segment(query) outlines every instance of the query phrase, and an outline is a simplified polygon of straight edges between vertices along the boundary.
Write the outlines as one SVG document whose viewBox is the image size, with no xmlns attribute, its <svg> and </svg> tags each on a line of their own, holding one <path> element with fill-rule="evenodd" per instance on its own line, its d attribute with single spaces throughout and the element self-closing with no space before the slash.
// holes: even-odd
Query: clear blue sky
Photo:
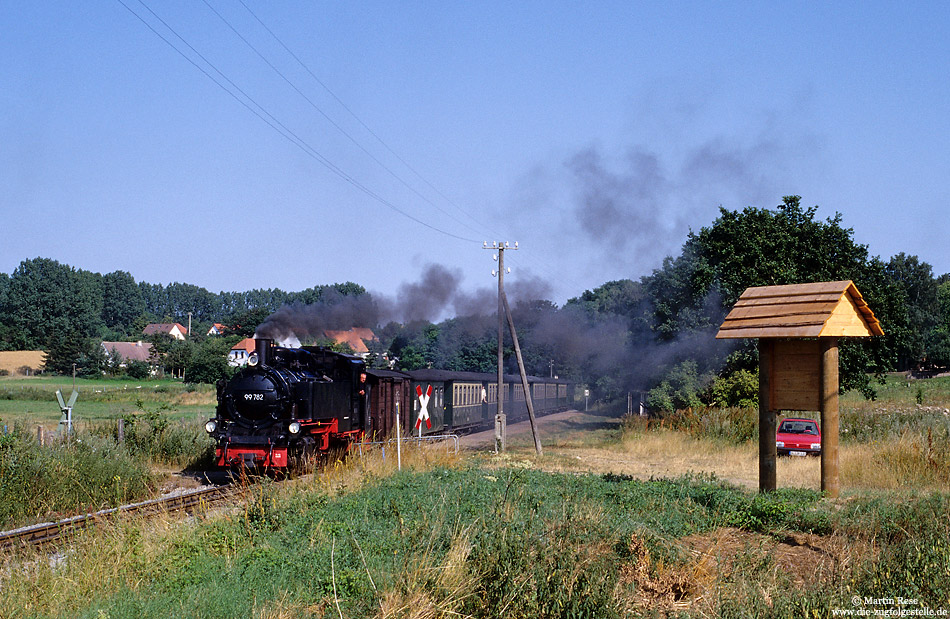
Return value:
<svg viewBox="0 0 950 619">
<path fill-rule="evenodd" d="M 481 249 L 482 240 L 518 241 L 522 249 L 507 254 L 511 282 L 546 282 L 550 299 L 558 303 L 609 280 L 646 275 L 682 246 L 688 230 L 710 225 L 719 208 L 775 207 L 783 195 L 797 194 L 824 219 L 838 211 L 872 255 L 916 254 L 939 274 L 950 269 L 950 2 L 811 2 L 261 2 L 253 0 L 109 1 L 6 3 L 0 40 L 0 272 L 11 273 L 23 259 L 41 256 L 95 272 L 129 271 L 137 281 L 193 283 L 214 291 L 277 287 L 288 291 L 348 280 L 389 295 L 420 277 L 427 264 L 442 264 L 458 274 L 466 291 L 493 287 L 491 253 Z M 258 113 L 250 111 L 149 29 L 131 10 Z"/>
</svg>

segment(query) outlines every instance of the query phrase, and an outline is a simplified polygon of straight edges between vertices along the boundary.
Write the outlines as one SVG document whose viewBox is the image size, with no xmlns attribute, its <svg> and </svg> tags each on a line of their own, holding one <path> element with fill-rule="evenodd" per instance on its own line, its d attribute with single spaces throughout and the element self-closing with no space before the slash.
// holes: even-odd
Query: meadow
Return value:
<svg viewBox="0 0 950 619">
<path fill-rule="evenodd" d="M 950 382 L 946 378 L 882 387 L 878 402 L 866 403 L 849 394 L 842 398 L 841 498 L 825 499 L 818 490 L 817 458 L 781 458 L 778 492 L 756 493 L 756 446 L 748 439 L 751 410 L 691 410 L 661 422 L 622 418 L 607 408 L 565 417 L 544 426 L 545 456 L 536 457 L 529 436 L 513 432 L 507 453 L 474 448 L 456 455 L 441 449 L 405 451 L 402 471 L 377 451 L 331 463 L 312 476 L 252 486 L 244 503 L 184 520 L 120 518 L 102 529 L 80 533 L 62 553 L 28 551 L 9 552 L 0 581 L 0 616 L 67 617 L 627 617 L 827 617 L 837 610 L 950 612 L 950 462 L 947 458 L 950 421 Z"/>
<path fill-rule="evenodd" d="M 0 420 L 3 432 L 0 436 L 0 527 L 5 529 L 94 511 L 157 495 L 172 472 L 202 466 L 209 458 L 213 447 L 202 426 L 214 411 L 214 392 L 211 386 L 187 385 L 171 380 L 151 380 L 145 381 L 76 379 L 75 386 L 80 394 L 73 411 L 74 434 L 68 438 L 62 425 L 56 390 L 68 398 L 74 388 L 72 377 L 0 377 Z M 45 446 L 37 444 L 38 427 L 43 429 Z M 123 441 L 118 441 L 119 420 L 123 420 Z"/>
<path fill-rule="evenodd" d="M 212 385 L 187 385 L 171 379 L 137 381 L 126 379 L 91 379 L 43 376 L 39 377 L 0 377 L 0 420 L 9 427 L 18 423 L 25 426 L 41 425 L 51 430 L 58 425 L 61 414 L 55 393 L 59 389 L 66 399 L 74 389 L 80 392 L 72 413 L 76 422 L 117 419 L 123 416 L 161 408 L 164 414 L 176 419 L 206 419 L 212 415 L 215 405 L 215 391 Z"/>
</svg>

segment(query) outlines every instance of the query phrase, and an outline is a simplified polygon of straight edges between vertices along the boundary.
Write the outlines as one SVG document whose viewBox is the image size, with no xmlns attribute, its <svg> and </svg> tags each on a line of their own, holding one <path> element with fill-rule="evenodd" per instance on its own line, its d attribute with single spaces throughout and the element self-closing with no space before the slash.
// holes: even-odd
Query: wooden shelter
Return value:
<svg viewBox="0 0 950 619">
<path fill-rule="evenodd" d="M 822 443 L 821 458 L 821 488 L 830 496 L 838 496 L 838 338 L 884 335 L 879 323 L 852 281 L 840 281 L 747 288 L 720 327 L 717 338 L 759 338 L 759 411 L 760 491 L 774 490 L 776 486 L 776 427 L 778 411 L 819 411 L 821 416 Z"/>
</svg>

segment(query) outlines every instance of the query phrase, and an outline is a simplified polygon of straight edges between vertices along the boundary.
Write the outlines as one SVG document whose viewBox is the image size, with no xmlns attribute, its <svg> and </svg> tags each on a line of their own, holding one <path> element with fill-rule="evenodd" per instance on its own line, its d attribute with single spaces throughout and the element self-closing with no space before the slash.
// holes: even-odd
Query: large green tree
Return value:
<svg viewBox="0 0 950 619">
<path fill-rule="evenodd" d="M 645 283 L 654 307 L 654 327 L 661 339 L 678 340 L 691 331 L 713 333 L 725 314 L 747 287 L 823 281 L 853 280 L 881 322 L 886 337 L 862 343 L 848 342 L 842 346 L 841 373 L 843 387 L 868 389 L 867 372 L 882 372 L 895 366 L 899 350 L 908 345 L 907 317 L 900 288 L 886 275 L 884 264 L 878 259 L 869 259 L 867 247 L 854 241 L 852 229 L 843 227 L 840 212 L 824 221 L 815 219 L 817 207 L 802 208 L 799 196 L 786 196 L 776 210 L 748 207 L 740 211 L 720 210 L 720 216 L 709 226 L 689 235 L 680 256 L 666 261 Z M 744 359 L 753 360 L 755 355 L 745 355 Z"/>
<path fill-rule="evenodd" d="M 10 284 L 10 276 L 4 273 L 0 273 L 0 350 L 7 350 L 13 348 L 12 339 L 13 341 L 12 325 L 9 324 L 4 313 L 5 311 L 7 291 Z"/>
<path fill-rule="evenodd" d="M 939 284 L 937 291 L 937 322 L 928 335 L 927 342 L 928 362 L 941 367 L 950 367 L 950 280 Z"/>
<path fill-rule="evenodd" d="M 918 257 L 901 252 L 890 259 L 884 267 L 885 274 L 898 288 L 904 299 L 904 309 L 908 334 L 903 346 L 898 351 L 898 369 L 910 369 L 927 356 L 926 347 L 928 336 L 937 324 L 939 320 L 937 292 L 937 282 L 934 277 L 932 267 L 928 263 L 920 261 Z"/>
<path fill-rule="evenodd" d="M 102 290 L 101 277 L 97 274 L 72 268 L 50 259 L 38 258 L 21 262 L 10 278 L 2 310 L 3 322 L 10 326 L 8 336 L 14 349 L 34 349 L 45 348 L 54 339 L 61 342 L 63 337 L 76 338 L 93 338 L 98 336 L 102 326 Z"/>
<path fill-rule="evenodd" d="M 116 271 L 102 276 L 102 319 L 106 326 L 118 333 L 125 335 L 131 335 L 136 320 L 145 310 L 145 303 L 141 290 L 130 273 L 123 271 Z"/>
</svg>

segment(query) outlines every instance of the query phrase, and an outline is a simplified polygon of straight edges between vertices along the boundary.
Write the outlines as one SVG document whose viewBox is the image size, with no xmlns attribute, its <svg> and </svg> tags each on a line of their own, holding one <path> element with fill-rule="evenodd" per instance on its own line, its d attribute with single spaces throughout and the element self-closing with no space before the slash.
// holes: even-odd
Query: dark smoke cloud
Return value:
<svg viewBox="0 0 950 619">
<path fill-rule="evenodd" d="M 587 238 L 612 259 L 626 255 L 636 255 L 641 263 L 645 257 L 653 262 L 674 252 L 690 227 L 706 223 L 720 204 L 742 207 L 761 202 L 780 193 L 777 179 L 783 169 L 788 150 L 779 142 L 766 136 L 746 146 L 720 137 L 706 141 L 677 156 L 662 157 L 657 153 L 641 148 L 631 148 L 619 160 L 611 160 L 594 147 L 587 148 L 568 158 L 565 164 L 571 175 L 575 199 L 573 209 L 574 217 Z"/>
<path fill-rule="evenodd" d="M 355 327 L 376 328 L 392 321 L 402 323 L 423 320 L 434 322 L 454 316 L 473 316 L 494 314 L 497 309 L 497 289 L 483 288 L 470 292 L 461 289 L 461 271 L 437 264 L 430 264 L 424 268 L 419 280 L 402 284 L 394 297 L 376 293 L 357 296 L 347 296 L 329 288 L 318 303 L 306 305 L 298 303 L 284 306 L 270 316 L 259 326 L 255 335 L 282 341 L 290 340 L 292 335 L 301 341 L 323 337 L 324 330 L 347 330 Z M 548 298 L 552 288 L 540 279 L 531 277 L 522 277 L 515 280 L 506 281 L 506 293 L 511 304 Z"/>
<path fill-rule="evenodd" d="M 473 291 L 463 290 L 461 284 L 462 278 L 460 270 L 436 264 L 426 266 L 418 282 L 402 284 L 396 296 L 390 299 L 382 295 L 375 295 L 379 300 L 382 322 L 394 321 L 404 323 L 416 320 L 436 321 L 454 316 L 469 316 L 494 314 L 497 310 L 497 288 L 482 287 Z M 510 304 L 548 298 L 552 291 L 551 286 L 539 278 L 524 275 L 516 279 L 506 280 L 505 288 Z"/>
<path fill-rule="evenodd" d="M 618 172 L 610 170 L 599 152 L 592 147 L 572 156 L 566 163 L 577 185 L 577 202 L 574 212 L 582 230 L 593 240 L 606 244 L 612 250 L 623 250 L 640 239 L 655 240 L 658 233 L 663 232 L 663 204 L 669 190 L 666 175 L 657 157 L 653 154 L 637 151 L 628 154 L 623 169 Z"/>
<path fill-rule="evenodd" d="M 325 330 L 347 330 L 353 327 L 373 327 L 378 323 L 380 312 L 378 305 L 370 295 L 351 296 L 342 294 L 334 289 L 326 289 L 319 302 L 307 305 L 298 303 L 283 306 L 265 320 L 256 330 L 255 337 L 269 338 L 284 342 L 294 336 L 299 340 L 322 338 Z"/>
</svg>

